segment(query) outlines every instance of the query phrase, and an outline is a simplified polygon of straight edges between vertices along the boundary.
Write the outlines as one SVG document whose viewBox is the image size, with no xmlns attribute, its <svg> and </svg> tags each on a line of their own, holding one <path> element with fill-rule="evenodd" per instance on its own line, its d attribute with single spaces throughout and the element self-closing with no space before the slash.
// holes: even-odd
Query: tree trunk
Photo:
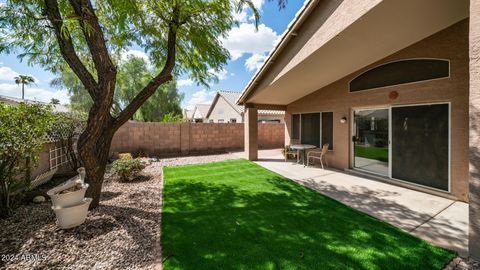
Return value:
<svg viewBox="0 0 480 270">
<path fill-rule="evenodd" d="M 22 83 L 22 100 L 24 100 L 24 83 Z"/>
<path fill-rule="evenodd" d="M 99 204 L 104 176 L 108 160 L 110 147 L 114 132 L 113 128 L 109 125 L 103 127 L 103 132 L 96 138 L 89 136 L 89 131 L 86 131 L 80 136 L 78 144 L 78 152 L 85 168 L 86 174 L 85 182 L 89 184 L 89 187 L 86 192 L 86 197 L 92 198 L 92 201 L 90 205 L 90 209 L 96 208 Z"/>
</svg>

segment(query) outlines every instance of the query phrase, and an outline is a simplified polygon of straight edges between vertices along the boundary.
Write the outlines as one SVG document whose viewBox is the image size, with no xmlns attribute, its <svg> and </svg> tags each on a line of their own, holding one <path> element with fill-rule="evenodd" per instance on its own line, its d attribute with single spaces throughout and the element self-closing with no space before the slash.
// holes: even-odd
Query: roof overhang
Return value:
<svg viewBox="0 0 480 270">
<path fill-rule="evenodd" d="M 265 63 L 248 84 L 238 102 L 240 104 L 253 103 L 287 105 L 370 64 L 382 59 L 425 38 L 462 20 L 469 16 L 469 0 L 391 0 L 380 1 L 358 18 L 318 47 L 300 61 L 294 63 L 294 56 L 289 63 L 283 63 L 281 67 L 275 67 L 275 72 L 270 71 L 277 61 L 273 62 L 276 58 L 280 59 L 285 54 L 299 54 L 298 49 L 289 51 L 290 47 L 298 47 L 287 44 L 296 40 L 285 39 L 280 42 Z M 293 24 L 292 28 L 284 34 L 290 37 L 289 32 L 294 32 L 296 27 L 300 27 L 301 21 Z M 311 1 L 311 6 L 306 6 L 306 9 L 314 9 L 318 1 Z M 345 1 L 337 8 L 349 8 L 341 5 L 348 5 L 350 1 Z M 330 23 L 337 18 L 330 18 L 325 21 Z M 305 20 L 308 13 L 299 19 Z M 339 16 L 334 11 L 332 16 Z"/>
</svg>

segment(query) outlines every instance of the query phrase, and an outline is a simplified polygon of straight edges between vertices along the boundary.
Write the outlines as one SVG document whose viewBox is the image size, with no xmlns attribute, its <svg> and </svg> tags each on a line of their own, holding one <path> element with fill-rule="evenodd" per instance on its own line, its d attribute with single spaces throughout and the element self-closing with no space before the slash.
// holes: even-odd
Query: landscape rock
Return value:
<svg viewBox="0 0 480 270">
<path fill-rule="evenodd" d="M 35 196 L 32 201 L 35 203 L 40 204 L 40 203 L 44 203 L 46 200 L 47 199 L 43 196 L 40 195 L 36 196 Z"/>
<path fill-rule="evenodd" d="M 14 216 L 0 220 L 0 254 L 9 255 L 18 259 L 0 261 L 0 269 L 134 269 L 161 269 L 160 232 L 163 182 L 162 177 L 163 166 L 170 166 L 212 162 L 236 158 L 232 154 L 223 155 L 193 156 L 176 158 L 160 159 L 144 169 L 142 180 L 125 183 L 113 181 L 107 166 L 100 205 L 89 213 L 85 222 L 80 226 L 66 230 L 59 229 L 55 223 L 55 216 L 49 203 L 24 205 L 15 210 Z"/>
</svg>

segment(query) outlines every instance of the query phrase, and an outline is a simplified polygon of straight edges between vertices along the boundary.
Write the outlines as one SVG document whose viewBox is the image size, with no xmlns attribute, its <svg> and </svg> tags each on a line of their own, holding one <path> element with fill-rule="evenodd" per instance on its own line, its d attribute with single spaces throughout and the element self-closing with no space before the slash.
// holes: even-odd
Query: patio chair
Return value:
<svg viewBox="0 0 480 270">
<path fill-rule="evenodd" d="M 288 159 L 289 154 L 290 155 L 297 159 L 297 163 L 298 161 L 299 156 L 298 154 L 298 150 L 294 150 L 290 148 L 290 144 L 291 146 L 293 144 L 298 144 L 299 142 L 299 140 L 292 139 L 289 145 L 285 145 L 284 149 L 284 153 L 285 163 Z"/>
<path fill-rule="evenodd" d="M 309 166 L 309 162 L 311 158 L 314 159 L 319 159 L 321 164 L 322 169 L 324 169 L 323 161 L 322 160 L 324 159 L 326 163 L 326 164 L 328 168 L 328 161 L 326 155 L 328 152 L 329 144 L 324 144 L 321 149 L 320 151 L 316 150 L 309 151 L 307 154 L 307 167 Z"/>
</svg>

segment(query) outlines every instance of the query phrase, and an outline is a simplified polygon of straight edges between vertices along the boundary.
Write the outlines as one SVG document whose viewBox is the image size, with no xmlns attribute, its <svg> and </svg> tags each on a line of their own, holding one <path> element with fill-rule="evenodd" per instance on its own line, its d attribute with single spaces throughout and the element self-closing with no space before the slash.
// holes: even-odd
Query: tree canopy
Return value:
<svg viewBox="0 0 480 270">
<path fill-rule="evenodd" d="M 118 68 L 117 82 L 112 108 L 112 112 L 115 116 L 130 102 L 155 74 L 154 68 L 149 66 L 146 60 L 140 57 L 130 55 L 123 59 L 116 60 Z M 132 117 L 133 120 L 140 121 L 163 121 L 164 115 L 171 114 L 174 116 L 181 115 L 181 102 L 184 96 L 178 92 L 175 78 L 170 82 L 161 86 L 157 90 L 138 110 Z M 77 111 L 88 112 L 93 104 L 93 102 L 87 91 L 73 73 L 66 68 L 59 76 L 51 81 L 51 86 L 58 88 L 66 88 L 70 94 L 70 107 Z"/>
<path fill-rule="evenodd" d="M 85 131 L 80 135 L 78 142 L 78 151 L 86 171 L 86 180 L 90 185 L 86 195 L 93 197 L 91 208 L 98 205 L 111 142 L 114 134 L 156 91 L 160 86 L 168 84 L 176 75 L 186 73 L 198 83 L 207 84 L 214 76 L 211 71 L 219 72 L 229 59 L 229 53 L 222 45 L 221 40 L 235 24 L 234 11 L 241 11 L 246 5 L 252 9 L 257 21 L 259 14 L 250 0 L 171 0 L 165 1 L 147 0 L 9 0 L 4 5 L 0 5 L 0 53 L 17 53 L 20 58 L 25 59 L 30 63 L 36 63 L 55 73 L 65 72 L 67 65 L 80 81 L 89 94 L 93 103 L 90 109 Z M 135 46 L 141 48 L 148 54 L 150 61 L 157 72 L 137 93 L 133 99 L 119 112 L 112 115 L 114 103 L 114 97 L 117 93 L 118 68 L 112 57 Z"/>
<path fill-rule="evenodd" d="M 176 0 L 168 1 L 146 0 L 101 0 L 91 1 L 92 9 L 99 20 L 83 18 L 79 16 L 82 1 L 86 5 L 89 1 L 43 0 L 8 0 L 6 5 L 0 6 L 0 52 L 17 53 L 19 58 L 24 59 L 31 63 L 39 64 L 53 72 L 61 72 L 65 62 L 59 44 L 72 44 L 69 49 L 64 48 L 72 61 L 85 67 L 73 72 L 85 74 L 83 84 L 90 84 L 89 80 L 98 80 L 96 72 L 100 59 L 93 59 L 90 49 L 104 50 L 111 54 L 118 54 L 134 46 L 142 47 L 149 56 L 152 63 L 156 68 L 161 68 L 165 65 L 168 47 L 168 32 L 176 31 L 176 58 L 175 73 L 188 72 L 196 81 L 206 84 L 213 76 L 209 69 L 220 70 L 229 58 L 229 54 L 220 41 L 235 24 L 232 12 L 244 5 L 254 6 L 249 0 Z M 105 45 L 94 44 L 99 37 L 95 36 L 93 27 L 98 23 L 103 31 L 103 38 L 109 42 Z M 54 22 L 49 21 L 49 15 Z"/>
</svg>

